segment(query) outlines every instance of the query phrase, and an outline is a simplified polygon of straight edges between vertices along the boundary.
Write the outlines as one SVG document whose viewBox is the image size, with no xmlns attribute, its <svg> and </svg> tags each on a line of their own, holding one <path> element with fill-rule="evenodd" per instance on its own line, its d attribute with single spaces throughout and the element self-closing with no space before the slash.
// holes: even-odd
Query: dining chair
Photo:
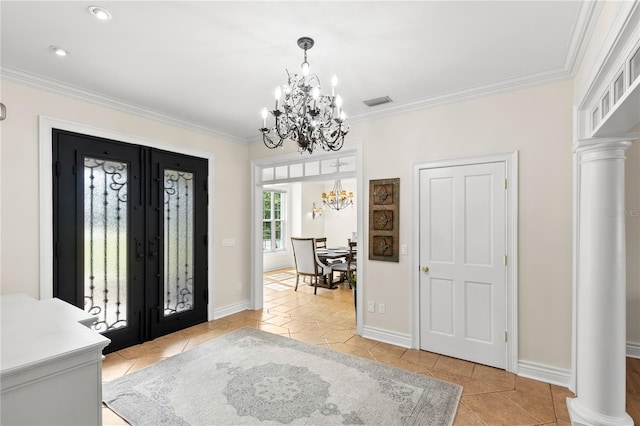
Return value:
<svg viewBox="0 0 640 426">
<path fill-rule="evenodd" d="M 300 276 L 311 276 L 314 284 L 314 295 L 317 294 L 318 279 L 323 278 L 324 276 L 332 274 L 332 266 L 321 263 L 316 254 L 316 246 L 314 238 L 299 238 L 291 237 L 296 271 L 296 282 L 295 291 L 297 291 Z"/>
<path fill-rule="evenodd" d="M 349 239 L 348 242 L 348 246 L 349 250 L 346 257 L 346 262 L 332 265 L 332 272 L 341 272 L 341 282 L 346 278 L 349 284 L 349 287 L 352 288 L 351 281 L 352 274 L 356 271 L 357 267 L 357 242 Z"/>
<path fill-rule="evenodd" d="M 316 249 L 327 249 L 327 237 L 322 237 L 318 238 L 315 238 L 315 243 Z"/>
</svg>

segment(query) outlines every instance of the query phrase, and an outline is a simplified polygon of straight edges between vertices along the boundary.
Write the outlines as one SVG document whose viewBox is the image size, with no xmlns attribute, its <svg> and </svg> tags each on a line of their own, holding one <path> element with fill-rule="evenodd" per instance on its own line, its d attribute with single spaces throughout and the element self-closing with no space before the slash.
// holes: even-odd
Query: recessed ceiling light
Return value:
<svg viewBox="0 0 640 426">
<path fill-rule="evenodd" d="M 70 53 L 66 50 L 56 46 L 50 46 L 50 48 L 57 56 L 64 57 L 69 55 Z"/>
<path fill-rule="evenodd" d="M 112 17 L 111 13 L 107 10 L 101 7 L 97 6 L 90 6 L 88 9 L 92 15 L 94 15 L 97 19 L 105 21 L 111 19 Z"/>
</svg>

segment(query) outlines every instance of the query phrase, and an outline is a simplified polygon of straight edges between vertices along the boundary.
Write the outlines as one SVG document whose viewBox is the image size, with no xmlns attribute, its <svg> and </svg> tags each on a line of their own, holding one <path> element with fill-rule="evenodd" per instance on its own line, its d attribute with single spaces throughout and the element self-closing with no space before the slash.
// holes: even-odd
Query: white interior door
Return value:
<svg viewBox="0 0 640 426">
<path fill-rule="evenodd" d="M 420 305 L 420 348 L 429 351 L 500 368 L 506 368 L 506 213 L 505 162 L 487 163 L 420 170 L 420 277 L 419 281 Z"/>
</svg>

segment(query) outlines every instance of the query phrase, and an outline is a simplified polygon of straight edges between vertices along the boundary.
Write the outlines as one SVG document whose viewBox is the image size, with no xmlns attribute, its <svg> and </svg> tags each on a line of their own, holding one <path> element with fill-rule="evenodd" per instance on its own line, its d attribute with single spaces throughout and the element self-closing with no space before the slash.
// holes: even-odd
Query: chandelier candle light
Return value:
<svg viewBox="0 0 640 426">
<path fill-rule="evenodd" d="M 353 204 L 353 192 L 348 193 L 342 188 L 340 179 L 335 181 L 333 190 L 327 195 L 326 193 L 322 192 L 322 200 L 324 205 L 337 211 L 339 211 Z"/>
<path fill-rule="evenodd" d="M 344 137 L 349 132 L 349 127 L 345 124 L 346 116 L 342 108 L 342 98 L 336 94 L 337 77 L 333 75 L 332 82 L 331 95 L 321 95 L 321 87 L 319 78 L 314 74 L 309 74 L 309 64 L 307 60 L 307 51 L 313 47 L 315 41 L 309 37 L 302 37 L 297 40 L 298 46 L 304 50 L 304 61 L 301 66 L 302 72 L 301 76 L 287 72 L 288 77 L 287 82 L 282 89 L 278 86 L 275 91 L 275 108 L 271 113 L 276 121 L 271 128 L 267 128 L 267 117 L 269 112 L 266 107 L 262 111 L 262 128 L 260 128 L 265 146 L 272 149 L 282 147 L 284 140 L 289 139 L 297 141 L 299 153 L 307 152 L 311 153 L 318 146 L 327 151 L 337 151 L 343 147 Z"/>
</svg>

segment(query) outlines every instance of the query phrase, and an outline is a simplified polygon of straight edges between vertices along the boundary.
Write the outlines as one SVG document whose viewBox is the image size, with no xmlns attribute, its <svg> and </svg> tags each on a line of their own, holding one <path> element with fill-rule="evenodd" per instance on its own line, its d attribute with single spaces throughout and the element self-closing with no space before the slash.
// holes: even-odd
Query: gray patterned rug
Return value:
<svg viewBox="0 0 640 426">
<path fill-rule="evenodd" d="M 251 328 L 243 328 L 136 372 L 103 384 L 103 401 L 115 412 L 133 425 L 224 425 L 283 424 L 326 425 L 335 424 L 397 425 L 451 425 L 455 415 L 462 388 L 457 385 Z"/>
</svg>

